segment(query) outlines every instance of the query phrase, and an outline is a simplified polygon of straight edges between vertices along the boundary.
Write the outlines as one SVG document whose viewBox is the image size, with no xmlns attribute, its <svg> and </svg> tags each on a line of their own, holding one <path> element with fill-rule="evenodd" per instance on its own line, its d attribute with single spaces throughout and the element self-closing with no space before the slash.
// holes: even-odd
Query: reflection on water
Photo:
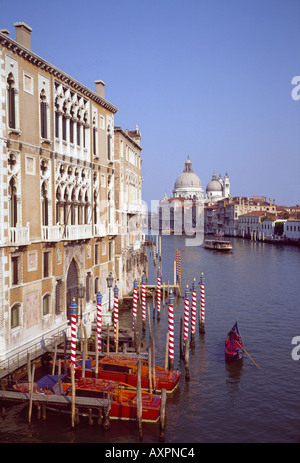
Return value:
<svg viewBox="0 0 300 463">
<path fill-rule="evenodd" d="M 199 247 L 184 247 L 184 237 L 162 236 L 162 282 L 173 284 L 173 272 L 177 249 L 181 250 L 182 288 L 191 287 L 194 278 L 199 282 L 202 271 L 205 277 L 205 334 L 199 334 L 197 315 L 195 346 L 190 349 L 189 359 L 190 381 L 186 381 L 184 375 L 184 363 L 179 354 L 180 321 L 184 315 L 184 299 L 180 298 L 176 300 L 174 308 L 175 350 L 174 366 L 182 372 L 180 386 L 167 399 L 167 424 L 165 436 L 166 442 L 174 443 L 217 442 L 298 442 L 300 438 L 299 426 L 300 408 L 298 404 L 299 380 L 299 364 L 291 359 L 292 337 L 300 335 L 299 312 L 300 289 L 299 276 L 300 253 L 298 248 L 237 239 L 232 240 L 233 254 L 222 254 Z M 42 423 L 34 421 L 29 430 L 26 414 L 20 414 L 20 406 L 9 410 L 5 419 L 0 419 L 0 437 L 2 442 L 14 441 L 57 442 L 138 442 L 136 423 L 112 422 L 110 431 L 106 433 L 95 425 L 91 427 L 83 419 L 75 431 L 70 431 L 69 418 L 52 416 Z M 245 348 L 260 368 L 256 367 L 247 355 L 238 363 L 226 364 L 224 356 L 224 344 L 227 333 L 237 320 Z M 160 322 L 152 318 L 152 301 L 148 301 L 151 309 L 151 326 L 156 348 L 156 364 L 165 365 L 166 334 L 168 329 L 168 300 L 162 309 Z M 159 431 L 152 425 L 146 423 L 143 427 L 143 442 L 159 442 Z M 132 321 L 131 309 L 119 313 L 120 323 L 131 327 Z M 155 284 L 158 265 L 153 266 L 152 257 L 149 261 L 149 284 Z M 144 337 L 144 347 L 149 343 L 149 326 Z M 141 314 L 139 309 L 138 330 L 141 334 Z M 197 290 L 197 308 L 199 308 L 199 284 Z"/>
</svg>

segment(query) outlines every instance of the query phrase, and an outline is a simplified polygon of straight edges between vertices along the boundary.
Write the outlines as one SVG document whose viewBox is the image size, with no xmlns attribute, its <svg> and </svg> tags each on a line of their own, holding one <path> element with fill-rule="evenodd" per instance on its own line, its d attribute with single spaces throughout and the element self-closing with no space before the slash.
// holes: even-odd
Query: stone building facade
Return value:
<svg viewBox="0 0 300 463">
<path fill-rule="evenodd" d="M 124 130 L 120 127 L 115 127 L 114 131 L 115 163 L 115 202 L 120 234 L 116 237 L 115 248 L 115 261 L 117 285 L 120 291 L 120 297 L 127 295 L 133 289 L 133 283 L 135 279 L 140 280 L 145 267 L 145 261 L 146 257 L 144 245 L 145 237 L 143 230 L 143 225 L 146 214 L 142 200 L 142 183 L 141 134 L 137 126 L 134 131 Z"/>
<path fill-rule="evenodd" d="M 82 311 L 80 315 L 89 333 L 96 313 L 96 293 L 100 290 L 103 296 L 103 312 L 107 312 L 108 293 L 106 279 L 109 272 L 115 273 L 114 252 L 118 227 L 115 206 L 114 116 L 118 109 L 105 99 L 105 83 L 99 80 L 95 82 L 95 92 L 80 83 L 31 51 L 31 28 L 23 23 L 15 23 L 16 39 L 12 39 L 7 30 L 0 31 L 0 189 L 0 360 L 10 358 L 38 342 L 65 331 L 70 323 L 69 307 L 74 297 Z M 84 298 L 79 300 L 78 288 L 84 286 Z"/>
</svg>

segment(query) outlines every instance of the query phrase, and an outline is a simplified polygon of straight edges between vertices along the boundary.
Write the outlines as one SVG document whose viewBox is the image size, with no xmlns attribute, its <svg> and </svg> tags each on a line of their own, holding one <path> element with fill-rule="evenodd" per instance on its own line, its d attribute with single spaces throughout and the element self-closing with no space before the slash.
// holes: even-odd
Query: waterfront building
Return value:
<svg viewBox="0 0 300 463">
<path fill-rule="evenodd" d="M 230 197 L 222 199 L 217 202 L 217 209 L 215 213 L 217 216 L 217 229 L 212 231 L 215 233 L 219 233 L 231 236 L 237 236 L 239 233 L 239 216 L 248 213 L 256 211 L 262 211 L 266 213 L 271 213 L 276 214 L 276 208 L 275 201 L 271 199 L 267 202 L 265 197 L 254 197 L 250 198 L 244 197 L 233 197 L 229 196 Z"/>
<path fill-rule="evenodd" d="M 0 360 L 9 358 L 67 329 L 69 325 L 71 303 L 74 297 L 80 309 L 78 316 L 82 319 L 88 335 L 96 313 L 96 293 L 100 290 L 103 296 L 103 318 L 109 320 L 107 278 L 110 272 L 115 279 L 115 241 L 118 231 L 115 204 L 114 116 L 118 109 L 105 99 L 105 83 L 100 80 L 95 81 L 95 91 L 91 90 L 31 51 L 31 28 L 24 23 L 15 23 L 16 39 L 11 38 L 7 30 L 0 31 L 0 84 L 1 106 L 0 141 L 0 299 Z"/>
<path fill-rule="evenodd" d="M 266 213 L 263 211 L 253 211 L 245 214 L 239 215 L 238 220 L 238 236 L 256 238 L 261 238 L 262 234 L 262 223 L 266 217 Z M 272 214 L 268 214 L 267 218 L 274 220 L 276 219 L 276 216 Z"/>
<path fill-rule="evenodd" d="M 283 232 L 283 236 L 286 240 L 290 241 L 288 240 L 300 243 L 300 219 L 289 219 L 284 222 Z"/>
<path fill-rule="evenodd" d="M 115 191 L 115 202 L 118 222 L 120 227 L 120 234 L 116 237 L 115 248 L 115 260 L 116 278 L 119 291 L 119 298 L 126 295 L 133 289 L 133 283 L 135 279 L 140 280 L 144 269 L 146 256 L 144 247 L 145 237 L 143 230 L 143 219 L 146 212 L 143 207 L 142 196 L 142 183 L 141 134 L 137 126 L 134 131 L 124 130 L 120 127 L 114 127 Z"/>
</svg>

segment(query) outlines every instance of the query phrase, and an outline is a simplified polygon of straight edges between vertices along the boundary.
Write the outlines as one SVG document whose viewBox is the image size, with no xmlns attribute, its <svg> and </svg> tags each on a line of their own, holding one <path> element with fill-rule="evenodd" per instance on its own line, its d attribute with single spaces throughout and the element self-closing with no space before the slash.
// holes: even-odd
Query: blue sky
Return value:
<svg viewBox="0 0 300 463">
<path fill-rule="evenodd" d="M 182 172 L 187 155 L 191 159 L 194 171 L 200 177 L 204 191 L 214 171 L 218 175 L 228 173 L 231 183 L 231 194 L 249 196 L 262 195 L 276 199 L 276 204 L 292 205 L 300 203 L 300 102 L 291 98 L 293 76 L 300 76 L 300 24 L 300 0 L 110 0 L 61 1 L 55 0 L 15 0 L 11 2 L 0 0 L 0 28 L 8 28 L 11 37 L 15 38 L 14 22 L 23 21 L 32 27 L 31 50 L 95 91 L 94 80 L 101 79 L 106 82 L 106 99 L 119 108 L 114 123 L 124 129 L 133 129 L 138 125 L 142 135 L 143 198 L 149 203 L 171 193 L 177 176 Z"/>
</svg>

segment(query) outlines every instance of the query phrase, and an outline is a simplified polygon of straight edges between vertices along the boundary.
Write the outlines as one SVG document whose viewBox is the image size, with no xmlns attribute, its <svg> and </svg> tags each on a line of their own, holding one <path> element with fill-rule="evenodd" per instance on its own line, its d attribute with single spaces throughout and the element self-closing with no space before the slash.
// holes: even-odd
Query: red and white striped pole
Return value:
<svg viewBox="0 0 300 463">
<path fill-rule="evenodd" d="M 157 315 L 158 321 L 160 318 L 161 300 L 161 271 L 159 266 L 157 274 Z"/>
<path fill-rule="evenodd" d="M 205 333 L 205 292 L 204 277 L 202 272 L 200 280 L 200 309 L 199 328 L 201 333 Z"/>
<path fill-rule="evenodd" d="M 138 283 L 136 279 L 134 281 L 133 298 L 133 329 L 134 331 L 137 317 L 137 306 L 138 292 L 137 291 Z"/>
<path fill-rule="evenodd" d="M 169 296 L 169 300 L 168 319 L 169 341 L 168 351 L 169 353 L 169 368 L 172 372 L 173 371 L 174 365 L 174 295 L 171 289 Z"/>
<path fill-rule="evenodd" d="M 189 328 L 189 293 L 188 284 L 185 291 L 184 317 L 184 345 L 188 342 Z"/>
<path fill-rule="evenodd" d="M 114 340 L 116 347 L 116 353 L 118 350 L 118 312 L 119 314 L 118 307 L 118 289 L 117 284 L 114 289 Z"/>
<path fill-rule="evenodd" d="M 144 332 L 146 329 L 146 277 L 144 273 L 143 272 L 142 279 L 142 328 Z"/>
<path fill-rule="evenodd" d="M 77 315 L 77 311 L 78 307 L 75 301 L 75 298 L 73 298 L 73 301 L 70 307 L 71 319 L 71 363 L 75 365 L 76 363 L 76 339 L 77 333 L 76 329 Z"/>
<path fill-rule="evenodd" d="M 100 291 L 99 291 L 96 296 L 97 300 L 97 327 L 98 347 L 98 351 L 101 352 L 102 350 L 102 342 L 101 338 L 102 334 L 101 332 L 102 328 L 102 295 Z"/>
<path fill-rule="evenodd" d="M 191 345 L 194 345 L 195 339 L 196 320 L 196 280 L 194 279 L 192 287 L 192 303 L 191 322 Z"/>
</svg>

